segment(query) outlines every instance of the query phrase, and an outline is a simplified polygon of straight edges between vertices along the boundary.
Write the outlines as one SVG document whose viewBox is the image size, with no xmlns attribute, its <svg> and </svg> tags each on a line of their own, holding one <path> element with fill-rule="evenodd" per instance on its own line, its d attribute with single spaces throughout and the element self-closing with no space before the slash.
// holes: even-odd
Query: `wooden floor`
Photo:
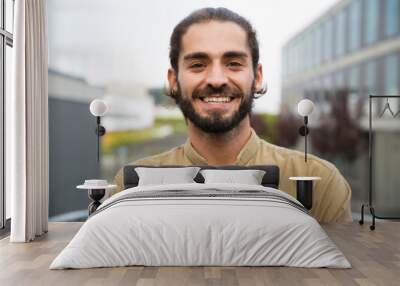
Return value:
<svg viewBox="0 0 400 286">
<path fill-rule="evenodd" d="M 169 286 L 190 285 L 225 285 L 229 286 L 240 285 L 347 285 L 381 285 L 385 286 L 400 285 L 400 223 L 392 222 L 378 223 L 376 231 L 370 231 L 368 225 L 360 226 L 356 223 L 350 224 L 336 224 L 324 225 L 324 229 L 335 242 L 352 264 L 353 268 L 348 270 L 334 269 L 314 269 L 279 267 L 129 267 L 74 270 L 48 270 L 50 263 L 79 229 L 82 223 L 50 223 L 48 234 L 31 243 L 9 243 L 8 237 L 0 241 L 0 286 L 35 285 L 69 286 L 82 285 L 165 285 Z"/>
</svg>

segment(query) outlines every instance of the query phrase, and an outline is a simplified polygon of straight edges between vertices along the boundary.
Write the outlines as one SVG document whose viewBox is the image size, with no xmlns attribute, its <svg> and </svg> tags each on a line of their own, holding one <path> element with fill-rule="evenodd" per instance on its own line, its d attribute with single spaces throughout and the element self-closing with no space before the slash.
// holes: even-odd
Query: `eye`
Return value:
<svg viewBox="0 0 400 286">
<path fill-rule="evenodd" d="M 228 66 L 233 67 L 241 67 L 242 65 L 240 62 L 236 61 L 232 61 L 228 63 Z"/>
<path fill-rule="evenodd" d="M 191 69 L 200 69 L 205 67 L 205 64 L 201 63 L 194 63 L 189 66 Z"/>
</svg>

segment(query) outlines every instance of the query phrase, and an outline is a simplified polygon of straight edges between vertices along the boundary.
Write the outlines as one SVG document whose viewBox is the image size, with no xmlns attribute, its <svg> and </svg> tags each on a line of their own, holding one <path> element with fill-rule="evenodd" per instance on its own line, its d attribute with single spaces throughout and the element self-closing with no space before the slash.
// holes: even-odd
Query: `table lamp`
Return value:
<svg viewBox="0 0 400 286">
<path fill-rule="evenodd" d="M 93 201 L 89 204 L 88 209 L 89 216 L 97 210 L 97 209 L 101 204 L 100 200 L 103 198 L 106 192 L 106 189 L 112 189 L 116 188 L 116 185 L 110 184 L 107 183 L 107 180 L 91 179 L 89 180 L 85 180 L 84 184 L 77 186 L 77 189 L 86 190 L 88 191 L 88 196 Z"/>
</svg>

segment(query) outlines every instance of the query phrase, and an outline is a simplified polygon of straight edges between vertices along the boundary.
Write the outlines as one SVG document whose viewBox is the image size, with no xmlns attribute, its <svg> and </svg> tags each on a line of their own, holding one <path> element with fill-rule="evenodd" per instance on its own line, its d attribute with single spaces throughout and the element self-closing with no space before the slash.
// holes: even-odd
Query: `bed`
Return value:
<svg viewBox="0 0 400 286">
<path fill-rule="evenodd" d="M 50 269 L 109 267 L 136 265 L 153 266 L 273 266 L 351 268 L 350 263 L 323 230 L 319 224 L 297 200 L 278 189 L 279 183 L 279 170 L 277 166 L 223 166 L 219 167 L 203 166 L 196 166 L 199 170 L 191 182 L 177 183 L 170 179 L 174 176 L 165 176 L 163 183 L 157 183 L 157 176 L 149 177 L 155 184 L 141 185 L 138 172 L 147 166 L 125 166 L 124 171 L 124 180 L 125 190 L 109 198 L 92 214 L 72 240 L 50 265 Z M 237 170 L 231 182 L 225 183 L 204 179 L 206 173 L 212 170 Z M 260 184 L 240 183 L 235 180 L 247 172 L 258 170 Z M 164 173 L 169 169 L 185 168 L 185 166 L 158 166 L 158 171 Z"/>
</svg>

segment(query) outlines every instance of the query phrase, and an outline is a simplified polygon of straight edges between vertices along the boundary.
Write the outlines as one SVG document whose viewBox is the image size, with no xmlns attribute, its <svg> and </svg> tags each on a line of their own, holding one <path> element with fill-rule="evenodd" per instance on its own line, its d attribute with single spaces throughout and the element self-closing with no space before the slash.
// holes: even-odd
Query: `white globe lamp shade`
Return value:
<svg viewBox="0 0 400 286">
<path fill-rule="evenodd" d="M 314 108 L 314 104 L 311 100 L 307 99 L 302 99 L 298 104 L 298 113 L 302 116 L 304 117 L 309 115 L 313 112 Z"/>
<path fill-rule="evenodd" d="M 90 112 L 95 116 L 104 116 L 108 109 L 108 107 L 105 101 L 100 99 L 96 99 L 92 101 L 90 105 Z"/>
</svg>

